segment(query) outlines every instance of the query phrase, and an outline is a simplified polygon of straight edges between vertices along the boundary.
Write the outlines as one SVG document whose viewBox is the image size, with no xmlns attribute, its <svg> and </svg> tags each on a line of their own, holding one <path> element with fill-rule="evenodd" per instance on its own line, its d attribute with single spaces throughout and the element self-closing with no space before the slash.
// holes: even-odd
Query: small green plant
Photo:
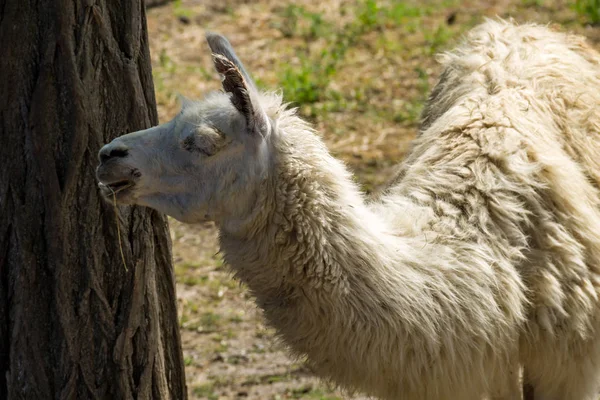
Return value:
<svg viewBox="0 0 600 400">
<path fill-rule="evenodd" d="M 390 8 L 389 8 L 385 14 L 390 21 L 397 25 L 405 24 L 407 20 L 413 20 L 420 17 L 424 14 L 424 10 L 422 6 L 417 6 L 409 4 L 405 2 L 397 2 Z"/>
<path fill-rule="evenodd" d="M 207 384 L 200 385 L 193 388 L 192 391 L 194 395 L 202 398 L 206 398 L 209 400 L 216 400 L 218 399 L 218 395 L 214 393 L 214 385 L 211 383 L 205 383 Z"/>
<path fill-rule="evenodd" d="M 323 68 L 323 65 L 310 58 L 302 54 L 299 56 L 300 62 L 300 66 L 295 66 L 287 65 L 283 70 L 280 79 L 282 89 L 286 98 L 290 99 L 299 104 L 308 104 L 316 102 L 322 98 L 323 94 L 330 82 L 330 74 L 325 73 L 333 69 L 330 68 Z"/>
<path fill-rule="evenodd" d="M 523 5 L 527 7 L 538 7 L 543 6 L 544 2 L 544 0 L 523 0 Z"/>
<path fill-rule="evenodd" d="M 429 54 L 434 54 L 441 50 L 445 45 L 449 42 L 453 35 L 451 30 L 447 28 L 444 24 L 440 24 L 433 32 L 426 31 L 424 34 L 428 47 Z"/>
<path fill-rule="evenodd" d="M 417 75 L 417 80 L 416 87 L 419 91 L 416 96 L 408 100 L 396 114 L 393 119 L 397 122 L 402 122 L 412 124 L 416 123 L 419 119 L 430 89 L 429 81 L 427 72 L 423 69 L 418 67 L 414 70 Z"/>
<path fill-rule="evenodd" d="M 210 312 L 206 312 L 201 315 L 200 319 L 200 323 L 205 330 L 215 330 L 220 327 L 221 321 L 221 315 Z"/>
<path fill-rule="evenodd" d="M 366 0 L 362 5 L 357 14 L 357 19 L 360 25 L 363 30 L 368 30 L 373 28 L 380 23 L 380 13 L 381 9 L 375 0 Z"/>
<path fill-rule="evenodd" d="M 225 338 L 229 339 L 233 339 L 238 337 L 238 336 L 237 332 L 232 329 L 227 329 L 224 333 Z"/>
<path fill-rule="evenodd" d="M 188 316 L 184 314 L 183 316 L 182 314 L 179 320 L 179 325 L 180 327 L 184 327 L 185 324 L 189 321 L 189 317 Z"/>
<path fill-rule="evenodd" d="M 243 322 L 243 318 L 239 315 L 234 315 L 230 317 L 229 318 L 229 322 L 236 324 Z"/>
<path fill-rule="evenodd" d="M 326 400 L 341 400 L 339 397 L 326 395 L 321 389 L 315 388 L 309 385 L 310 386 L 303 386 L 295 389 L 291 389 L 290 394 L 291 398 L 296 399 Z"/>
<path fill-rule="evenodd" d="M 160 54 L 159 57 L 159 64 L 163 71 L 169 74 L 173 74 L 176 70 L 177 69 L 177 65 L 169 55 L 167 54 L 166 50 L 163 49 Z"/>
<path fill-rule="evenodd" d="M 176 17 L 181 18 L 190 18 L 193 16 L 193 12 L 189 9 L 184 7 L 181 0 L 174 0 L 173 5 L 173 10 Z"/>
<path fill-rule="evenodd" d="M 373 0 L 366 0 L 359 12 L 356 20 L 347 24 L 337 32 L 327 33 L 327 46 L 317 54 L 306 53 L 299 55 L 300 66 L 286 65 L 280 74 L 280 81 L 285 97 L 300 105 L 305 104 L 310 104 L 330 98 L 336 98 L 335 93 L 327 88 L 337 71 L 347 52 L 356 42 L 359 36 L 375 26 L 377 20 L 378 6 Z"/>
<path fill-rule="evenodd" d="M 600 0 L 575 0 L 574 8 L 579 15 L 587 19 L 589 23 L 596 25 L 600 23 Z"/>
<path fill-rule="evenodd" d="M 405 104 L 400 111 L 398 111 L 394 118 L 395 122 L 407 123 L 412 124 L 418 121 L 423 107 L 422 101 L 418 100 L 413 100 L 415 101 L 410 101 Z"/>
<path fill-rule="evenodd" d="M 207 278 L 206 276 L 199 276 L 201 277 L 186 275 L 181 275 L 181 277 L 178 273 L 177 277 L 177 281 L 187 286 L 195 286 L 199 284 L 201 284 L 205 282 Z"/>
<path fill-rule="evenodd" d="M 283 23 L 279 23 L 279 29 L 285 37 L 301 36 L 306 39 L 313 39 L 327 36 L 331 31 L 331 24 L 323 18 L 323 16 L 319 13 L 314 13 L 307 10 L 304 7 L 293 4 L 286 7 L 281 14 L 284 20 Z"/>
<path fill-rule="evenodd" d="M 287 375 L 283 375 L 273 374 L 272 375 L 268 375 L 261 377 L 262 379 L 261 380 L 269 384 L 277 383 L 280 382 L 284 382 L 290 380 L 290 376 L 286 374 Z"/>
<path fill-rule="evenodd" d="M 415 70 L 418 76 L 417 87 L 420 92 L 422 96 L 427 96 L 429 91 L 429 84 L 428 75 L 426 71 L 420 67 L 416 67 Z"/>
</svg>

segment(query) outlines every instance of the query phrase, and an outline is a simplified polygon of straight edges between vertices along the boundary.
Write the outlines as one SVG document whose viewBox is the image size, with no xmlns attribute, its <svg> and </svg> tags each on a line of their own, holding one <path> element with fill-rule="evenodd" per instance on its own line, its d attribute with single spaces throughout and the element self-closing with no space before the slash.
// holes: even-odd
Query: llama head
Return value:
<svg viewBox="0 0 600 400">
<path fill-rule="evenodd" d="M 99 165 L 96 172 L 102 194 L 111 202 L 115 196 L 119 204 L 137 204 L 150 207 L 185 222 L 196 222 L 240 217 L 249 210 L 255 201 L 260 185 L 267 172 L 269 139 L 271 135 L 272 124 L 259 102 L 260 97 L 255 85 L 234 52 L 226 38 L 216 34 L 207 34 L 207 40 L 211 49 L 215 68 L 222 76 L 223 92 L 210 93 L 203 101 L 193 102 L 184 99 L 181 112 L 170 122 L 148 129 L 127 134 L 117 138 L 102 148 L 99 153 Z"/>
</svg>

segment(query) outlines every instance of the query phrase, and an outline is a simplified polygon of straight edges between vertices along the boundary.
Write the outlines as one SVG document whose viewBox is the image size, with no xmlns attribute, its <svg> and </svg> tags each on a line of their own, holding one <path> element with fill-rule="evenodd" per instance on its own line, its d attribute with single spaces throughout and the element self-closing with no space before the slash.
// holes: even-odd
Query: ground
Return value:
<svg viewBox="0 0 600 400">
<path fill-rule="evenodd" d="M 147 10 L 154 79 L 160 121 L 165 122 L 178 112 L 178 93 L 190 98 L 200 98 L 210 90 L 220 89 L 220 82 L 213 70 L 203 33 L 208 30 L 225 33 L 259 85 L 269 90 L 281 89 L 287 101 L 299 107 L 301 114 L 312 122 L 321 133 L 333 154 L 345 161 L 367 194 L 378 189 L 389 177 L 393 166 L 400 162 L 417 130 L 420 110 L 440 71 L 434 54 L 452 47 L 466 31 L 488 16 L 555 24 L 561 29 L 584 34 L 595 47 L 600 43 L 600 32 L 592 23 L 598 23 L 598 1 L 503 0 L 499 1 L 415 0 L 402 1 L 344 0 L 287 2 L 280 0 L 179 0 Z M 190 399 L 361 399 L 333 388 L 315 378 L 300 360 L 290 359 L 283 345 L 277 342 L 244 287 L 232 279 L 218 252 L 217 231 L 212 224 L 186 225 L 170 220 L 177 281 L 179 315 Z"/>
</svg>

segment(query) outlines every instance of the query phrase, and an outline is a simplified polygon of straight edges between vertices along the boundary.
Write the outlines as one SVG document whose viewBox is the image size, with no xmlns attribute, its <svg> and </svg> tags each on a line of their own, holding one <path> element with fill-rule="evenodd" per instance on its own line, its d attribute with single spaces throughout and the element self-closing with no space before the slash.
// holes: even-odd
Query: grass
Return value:
<svg viewBox="0 0 600 400">
<path fill-rule="evenodd" d="M 455 33 L 451 30 L 444 24 L 439 24 L 433 32 L 427 31 L 424 32 L 424 36 L 426 43 L 426 52 L 432 56 L 444 48 L 450 41 L 454 36 Z"/>
<path fill-rule="evenodd" d="M 544 5 L 544 0 L 523 0 L 523 5 L 526 7 L 540 7 Z"/>
<path fill-rule="evenodd" d="M 219 398 L 218 394 L 214 394 L 214 384 L 212 383 L 207 383 L 197 386 L 196 386 L 192 389 L 192 393 L 196 396 L 200 397 L 201 398 L 206 398 L 209 400 L 216 400 Z"/>
<path fill-rule="evenodd" d="M 414 71 L 417 77 L 415 85 L 418 89 L 419 96 L 411 99 L 403 104 L 395 115 L 394 120 L 400 123 L 407 123 L 411 124 L 416 123 L 419 119 L 429 91 L 429 78 L 427 73 L 422 67 L 416 67 Z"/>
<path fill-rule="evenodd" d="M 243 318 L 242 317 L 238 315 L 235 315 L 229 318 L 229 322 L 236 324 L 243 322 Z"/>
<path fill-rule="evenodd" d="M 221 315 L 211 311 L 207 311 L 199 313 L 200 308 L 187 306 L 183 311 L 180 318 L 180 327 L 184 329 L 192 330 L 207 333 L 220 331 L 222 327 L 224 320 Z"/>
<path fill-rule="evenodd" d="M 200 276 L 200 277 L 185 275 L 181 275 L 181 279 L 178 280 L 179 282 L 184 284 L 188 286 L 193 286 L 201 284 L 207 280 L 207 276 Z"/>
<path fill-rule="evenodd" d="M 442 20 L 432 27 L 427 24 L 426 18 L 435 12 L 435 8 L 408 2 L 398 2 L 384 3 L 373 0 L 358 0 L 352 11 L 353 17 L 340 26 L 320 15 L 309 11 L 298 5 L 289 5 L 281 12 L 282 22 L 278 25 L 284 36 L 302 38 L 308 43 L 314 42 L 319 45 L 309 45 L 296 55 L 294 62 L 280 64 L 277 83 L 281 86 L 285 98 L 300 107 L 301 113 L 308 117 L 323 116 L 330 112 L 337 112 L 350 107 L 365 111 L 371 107 L 367 94 L 368 87 L 358 87 L 350 92 L 343 93 L 334 88 L 334 83 L 347 77 L 338 76 L 350 61 L 348 55 L 353 54 L 369 43 L 369 34 L 374 33 L 377 38 L 376 42 L 392 55 L 404 46 L 398 39 L 386 39 L 384 33 L 389 30 L 401 31 L 405 35 L 421 36 L 424 42 L 412 48 L 429 57 L 445 48 L 464 30 L 460 28 L 449 28 Z M 409 99 L 404 109 L 395 112 L 394 120 L 416 123 L 425 98 L 425 93 L 421 93 L 414 99 Z M 444 4 L 453 3 L 445 0 Z"/>
<path fill-rule="evenodd" d="M 208 276 L 204 275 L 199 275 L 195 273 L 195 270 L 199 268 L 200 264 L 196 263 L 179 263 L 175 265 L 175 273 L 178 278 L 178 282 L 182 283 L 188 286 L 193 286 L 206 283 L 208 280 Z"/>
<path fill-rule="evenodd" d="M 600 0 L 576 0 L 573 6 L 577 13 L 584 18 L 588 22 L 594 25 L 600 24 Z"/>
<path fill-rule="evenodd" d="M 182 0 L 174 0 L 173 3 L 173 11 L 175 16 L 180 19 L 185 18 L 183 19 L 188 19 L 192 17 L 194 12 L 190 9 L 183 6 Z"/>
<path fill-rule="evenodd" d="M 221 316 L 212 312 L 206 312 L 201 315 L 200 320 L 200 324 L 205 328 L 208 330 L 214 330 L 218 329 L 221 325 Z"/>
<path fill-rule="evenodd" d="M 284 24 L 281 23 L 283 36 L 300 36 L 306 40 L 315 39 L 324 39 L 325 43 L 321 49 L 306 52 L 298 55 L 299 66 L 287 64 L 282 68 L 279 79 L 285 97 L 299 105 L 308 104 L 327 99 L 339 99 L 340 95 L 330 89 L 330 84 L 346 54 L 349 49 L 356 44 L 360 36 L 373 28 L 377 25 L 379 8 L 374 0 L 365 0 L 359 8 L 356 18 L 337 30 L 333 29 L 334 24 L 318 14 L 307 11 L 300 6 L 290 5 L 283 12 Z M 306 29 L 298 29 L 305 25 L 309 27 Z M 303 18 L 306 24 L 299 24 Z"/>
<path fill-rule="evenodd" d="M 277 25 L 284 37 L 291 37 L 300 36 L 308 40 L 326 36 L 330 34 L 333 26 L 319 13 L 310 12 L 303 7 L 295 4 L 290 4 L 284 8 L 281 14 L 285 22 L 277 24 Z"/>
<path fill-rule="evenodd" d="M 289 395 L 292 399 L 299 399 L 322 400 L 342 400 L 340 397 L 327 395 L 323 390 L 317 388 L 313 388 L 312 384 L 307 386 L 304 386 L 290 390 Z"/>
<path fill-rule="evenodd" d="M 271 385 L 272 384 L 282 382 L 288 382 L 291 378 L 290 372 L 285 374 L 273 374 L 257 375 L 251 376 L 242 384 L 245 386 L 250 386 L 259 384 L 263 383 Z"/>
</svg>

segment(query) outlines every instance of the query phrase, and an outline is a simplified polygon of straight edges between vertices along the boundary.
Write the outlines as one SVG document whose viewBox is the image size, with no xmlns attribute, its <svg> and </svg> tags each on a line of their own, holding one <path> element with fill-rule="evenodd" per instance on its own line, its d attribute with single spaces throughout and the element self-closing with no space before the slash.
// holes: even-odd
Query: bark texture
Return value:
<svg viewBox="0 0 600 400">
<path fill-rule="evenodd" d="M 100 145 L 121 134 L 155 125 L 157 121 L 143 2 L 139 0 L 0 0 L 0 399 L 182 399 L 186 394 L 167 221 L 163 216 L 148 209 L 122 207 L 117 217 L 113 207 L 100 198 L 94 174 Z M 120 217 L 122 244 L 128 271 L 124 267 L 120 253 L 116 219 Z"/>
</svg>

